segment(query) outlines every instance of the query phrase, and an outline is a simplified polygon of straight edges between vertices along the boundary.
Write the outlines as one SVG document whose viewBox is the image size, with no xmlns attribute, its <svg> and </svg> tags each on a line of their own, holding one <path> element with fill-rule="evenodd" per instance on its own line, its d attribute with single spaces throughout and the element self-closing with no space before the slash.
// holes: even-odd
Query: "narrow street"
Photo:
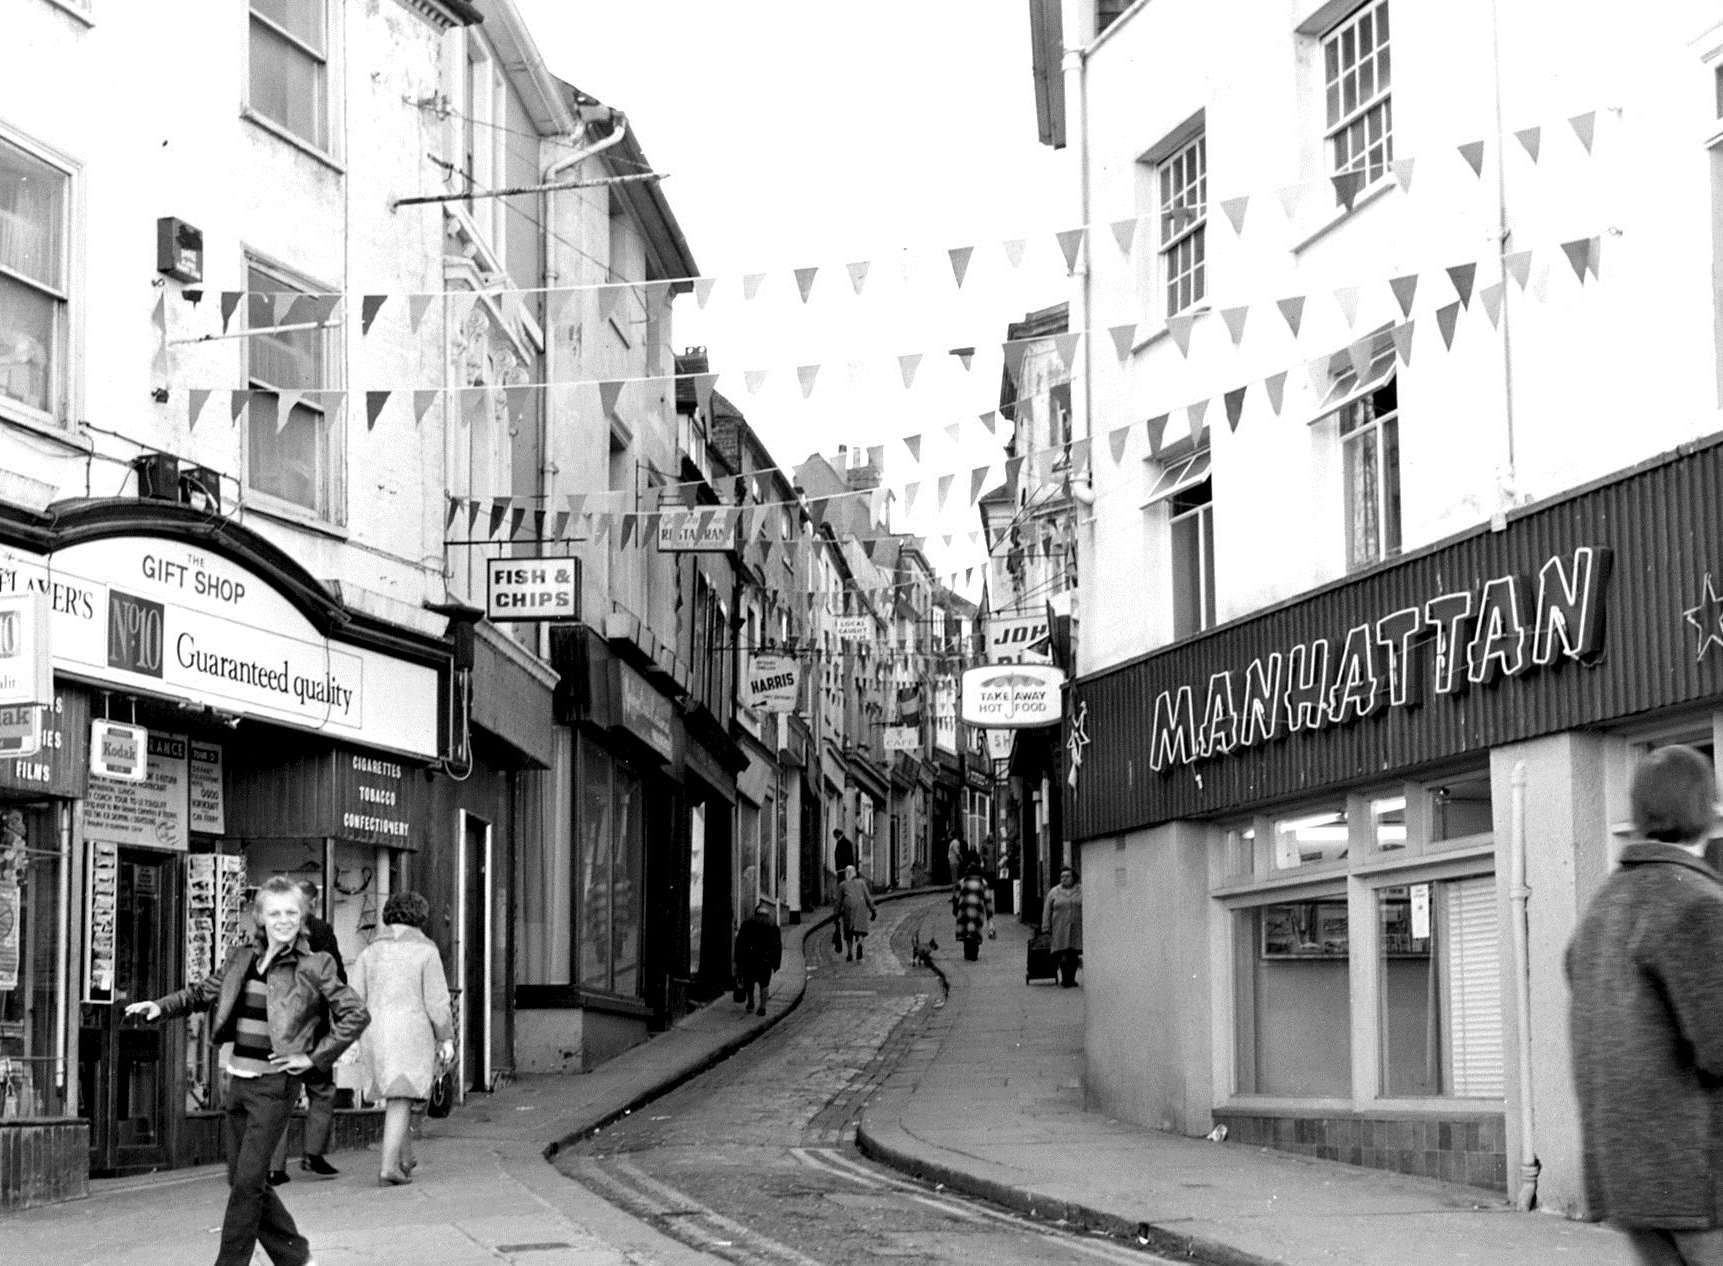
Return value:
<svg viewBox="0 0 1723 1266">
<path fill-rule="evenodd" d="M 741 1053 L 625 1120 L 559 1155 L 555 1163 L 566 1175 L 662 1232 L 727 1262 L 834 1266 L 882 1259 L 934 1263 L 986 1260 L 1010 1264 L 1165 1260 L 1108 1240 L 1074 1235 L 914 1182 L 861 1158 L 853 1147 L 854 1124 L 863 1104 L 919 1039 L 931 1012 L 943 1002 L 939 979 L 925 968 L 910 968 L 914 933 L 938 937 L 940 959 L 962 955 L 949 936 L 951 921 L 943 897 L 883 904 L 863 961 L 847 962 L 823 933 L 807 941 L 810 978 L 806 997 L 797 1012 Z"/>
</svg>

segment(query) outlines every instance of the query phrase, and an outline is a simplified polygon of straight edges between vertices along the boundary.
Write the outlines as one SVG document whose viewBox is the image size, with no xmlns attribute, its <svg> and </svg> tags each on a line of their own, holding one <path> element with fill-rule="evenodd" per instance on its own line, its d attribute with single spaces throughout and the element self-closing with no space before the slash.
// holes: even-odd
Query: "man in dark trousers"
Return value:
<svg viewBox="0 0 1723 1266">
<path fill-rule="evenodd" d="M 303 1076 L 302 1083 L 307 1105 L 303 1133 L 304 1149 L 299 1168 L 305 1176 L 323 1179 L 335 1178 L 340 1171 L 325 1159 L 332 1131 L 337 1090 L 332 1073 L 314 1067 Z M 310 912 L 319 908 L 319 886 L 311 880 L 299 880 L 298 886 L 305 899 L 304 933 L 313 952 L 325 952 L 330 955 L 341 983 L 348 983 L 344 962 L 333 928 L 323 918 Z M 279 1186 L 291 1180 L 286 1167 L 287 1136 L 285 1131 L 275 1151 L 268 1180 L 271 1185 Z"/>
<path fill-rule="evenodd" d="M 1635 840 L 1622 849 L 1619 866 L 1596 893 L 1567 948 L 1566 967 L 1572 995 L 1570 1037 L 1581 1128 L 1585 1200 L 1590 1212 L 1625 1231 L 1640 1262 L 1671 1266 L 1723 1265 L 1723 1187 L 1716 1182 L 1716 1159 L 1723 1155 L 1723 877 L 1701 858 L 1716 815 L 1716 780 L 1709 762 L 1693 748 L 1676 745 L 1654 751 L 1637 769 L 1630 794 Z"/>
<path fill-rule="evenodd" d="M 745 1011 L 754 1006 L 757 997 L 757 1014 L 763 1016 L 766 1012 L 766 1002 L 770 978 L 782 963 L 782 937 L 768 902 L 760 901 L 751 917 L 742 922 L 737 934 L 734 950 L 735 969 Z"/>
<path fill-rule="evenodd" d="M 835 884 L 841 884 L 845 876 L 846 868 L 857 865 L 855 844 L 845 834 L 841 828 L 833 829 L 834 847 L 834 857 L 833 864 Z"/>
</svg>

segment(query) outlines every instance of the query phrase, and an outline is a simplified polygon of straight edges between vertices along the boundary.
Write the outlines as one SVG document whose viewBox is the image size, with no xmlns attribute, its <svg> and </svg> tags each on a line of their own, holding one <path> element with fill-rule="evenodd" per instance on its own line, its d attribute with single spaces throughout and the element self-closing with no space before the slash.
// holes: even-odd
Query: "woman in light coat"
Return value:
<svg viewBox="0 0 1723 1266">
<path fill-rule="evenodd" d="M 386 1101 L 379 1185 L 402 1185 L 410 1182 L 414 1167 L 409 1130 L 413 1101 L 428 1099 L 440 1062 L 446 1065 L 454 1060 L 453 1026 L 448 987 L 437 947 L 423 932 L 430 919 L 430 903 L 418 893 L 404 891 L 390 896 L 383 909 L 383 928 L 359 956 L 353 968 L 351 984 L 370 1010 L 373 1020 L 361 1044 L 360 1056 L 367 1097 Z"/>
<path fill-rule="evenodd" d="M 1067 865 L 1062 869 L 1060 883 L 1049 891 L 1044 902 L 1042 929 L 1049 934 L 1051 951 L 1058 968 L 1061 987 L 1074 987 L 1075 974 L 1082 950 L 1082 893 L 1073 867 Z"/>
</svg>

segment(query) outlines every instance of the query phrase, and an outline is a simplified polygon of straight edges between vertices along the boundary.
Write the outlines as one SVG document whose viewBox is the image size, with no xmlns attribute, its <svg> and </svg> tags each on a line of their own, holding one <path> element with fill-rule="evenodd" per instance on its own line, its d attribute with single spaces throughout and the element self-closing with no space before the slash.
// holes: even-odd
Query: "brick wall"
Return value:
<svg viewBox="0 0 1723 1266">
<path fill-rule="evenodd" d="M 90 1141 L 88 1124 L 82 1120 L 0 1121 L 0 1212 L 87 1197 Z"/>
<path fill-rule="evenodd" d="M 1384 1119 L 1359 1116 L 1303 1117 L 1252 1114 L 1217 1109 L 1213 1118 L 1228 1125 L 1228 1143 L 1265 1147 L 1357 1165 L 1443 1180 L 1503 1192 L 1507 1187 L 1504 1118 L 1499 1114 Z"/>
</svg>

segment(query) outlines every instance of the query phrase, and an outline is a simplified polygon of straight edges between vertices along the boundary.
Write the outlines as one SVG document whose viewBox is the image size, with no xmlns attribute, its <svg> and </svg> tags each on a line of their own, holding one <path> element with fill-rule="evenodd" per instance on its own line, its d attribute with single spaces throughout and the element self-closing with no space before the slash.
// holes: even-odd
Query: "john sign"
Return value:
<svg viewBox="0 0 1723 1266">
<path fill-rule="evenodd" d="M 968 669 L 963 674 L 961 690 L 961 720 L 967 724 L 989 728 L 1016 729 L 1055 725 L 1061 720 L 1064 673 L 1056 667 L 1028 664 L 1011 664 Z"/>
<path fill-rule="evenodd" d="M 1532 580 L 1513 575 L 1493 577 L 1476 588 L 1442 593 L 1350 628 L 1337 646 L 1327 637 L 1296 643 L 1211 674 L 1205 686 L 1184 684 L 1160 691 L 1154 700 L 1149 758 L 1152 769 L 1160 771 L 1274 741 L 1281 736 L 1355 722 L 1385 709 L 1419 707 L 1429 694 L 1446 698 L 1568 661 L 1589 662 L 1601 652 L 1605 623 L 1603 595 L 1612 557 L 1608 548 L 1585 547 L 1547 559 Z"/>
</svg>

